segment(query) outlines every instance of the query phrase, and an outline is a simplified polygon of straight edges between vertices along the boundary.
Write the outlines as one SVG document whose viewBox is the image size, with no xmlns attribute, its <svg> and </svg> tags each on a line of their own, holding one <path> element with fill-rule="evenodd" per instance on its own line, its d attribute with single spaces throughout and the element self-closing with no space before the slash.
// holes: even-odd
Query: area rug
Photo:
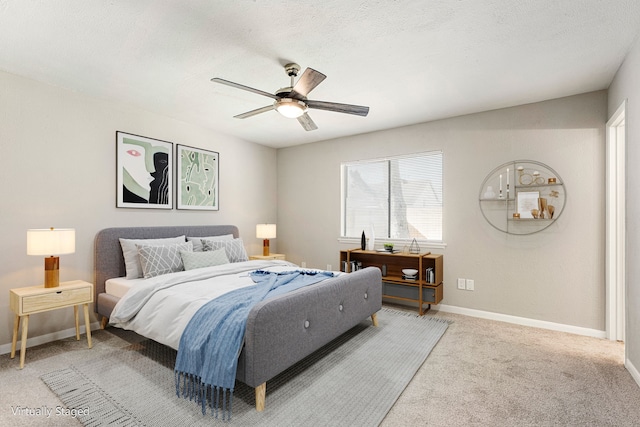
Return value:
<svg viewBox="0 0 640 427">
<path fill-rule="evenodd" d="M 174 350 L 150 340 L 141 342 L 44 375 L 40 377 L 68 408 L 77 408 L 78 418 L 85 426 L 173 426 L 178 425 L 201 426 L 207 425 L 270 426 L 378 426 L 447 329 L 449 323 L 440 319 L 383 308 L 378 314 L 379 327 L 375 327 L 367 320 L 267 383 L 266 407 L 263 412 L 256 412 L 254 389 L 238 382 L 234 392 L 232 420 L 226 422 L 201 413 L 200 408 L 193 402 L 176 397 L 173 370 L 176 354 Z"/>
</svg>

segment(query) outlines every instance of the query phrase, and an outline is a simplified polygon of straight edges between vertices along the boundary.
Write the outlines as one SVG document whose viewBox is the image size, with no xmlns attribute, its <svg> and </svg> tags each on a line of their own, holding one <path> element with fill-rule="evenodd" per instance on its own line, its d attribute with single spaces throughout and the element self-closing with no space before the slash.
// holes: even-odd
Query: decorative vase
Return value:
<svg viewBox="0 0 640 427">
<path fill-rule="evenodd" d="M 364 229 L 361 236 L 361 249 L 364 250 L 366 249 L 366 237 L 364 231 Z"/>
<path fill-rule="evenodd" d="M 375 251 L 375 235 L 373 225 L 371 228 L 371 231 L 369 239 L 369 244 L 368 249 L 373 251 L 374 249 Z"/>
<path fill-rule="evenodd" d="M 493 199 L 496 197 L 496 193 L 493 191 L 493 187 L 491 186 L 487 186 L 486 192 L 484 193 L 483 198 L 488 199 Z"/>
</svg>

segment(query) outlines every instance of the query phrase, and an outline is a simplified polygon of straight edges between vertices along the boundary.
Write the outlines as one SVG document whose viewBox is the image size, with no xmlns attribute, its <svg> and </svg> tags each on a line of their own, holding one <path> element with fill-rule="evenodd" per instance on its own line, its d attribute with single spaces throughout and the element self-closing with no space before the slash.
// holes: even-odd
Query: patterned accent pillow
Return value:
<svg viewBox="0 0 640 427">
<path fill-rule="evenodd" d="M 248 261 L 248 257 L 241 238 L 231 240 L 223 241 L 218 241 L 212 240 L 202 239 L 203 246 L 205 251 L 213 251 L 221 248 L 225 249 L 227 257 L 231 263 L 244 261 Z"/>
<path fill-rule="evenodd" d="M 143 272 L 143 276 L 145 279 L 161 275 L 184 270 L 184 266 L 180 252 L 183 251 L 192 251 L 193 246 L 190 242 L 173 245 L 153 246 L 148 246 L 138 245 L 138 251 Z"/>
<path fill-rule="evenodd" d="M 215 266 L 219 265 L 228 264 L 229 262 L 224 247 L 217 250 L 202 252 L 181 251 L 180 254 L 186 271 L 195 269 Z"/>
<path fill-rule="evenodd" d="M 205 237 L 189 237 L 191 236 L 186 237 L 187 241 L 191 241 L 193 244 L 193 252 L 202 252 L 203 250 L 202 239 L 213 240 L 233 240 L 234 237 L 233 234 L 224 235 Z"/>
<path fill-rule="evenodd" d="M 169 245 L 183 243 L 185 242 L 185 236 L 183 235 L 172 238 L 150 239 L 128 239 L 120 238 L 119 240 L 122 248 L 125 265 L 126 275 L 126 279 L 135 279 L 143 277 L 143 273 L 141 263 L 139 257 L 137 245 L 146 246 L 152 246 Z"/>
</svg>

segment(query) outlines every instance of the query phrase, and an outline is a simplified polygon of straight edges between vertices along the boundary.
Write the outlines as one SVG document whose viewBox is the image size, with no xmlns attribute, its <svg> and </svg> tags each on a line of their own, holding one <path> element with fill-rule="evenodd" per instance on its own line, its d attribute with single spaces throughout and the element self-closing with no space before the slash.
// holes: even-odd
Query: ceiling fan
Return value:
<svg viewBox="0 0 640 427">
<path fill-rule="evenodd" d="M 284 66 L 286 74 L 291 78 L 290 86 L 280 89 L 273 94 L 223 79 L 215 77 L 211 81 L 251 92 L 271 98 L 275 100 L 272 105 L 253 110 L 234 116 L 241 119 L 251 117 L 274 109 L 284 116 L 290 118 L 296 118 L 306 131 L 311 131 L 317 129 L 316 125 L 307 113 L 308 109 L 317 109 L 363 116 L 367 116 L 370 107 L 321 101 L 307 99 L 307 95 L 326 78 L 326 75 L 308 67 L 295 83 L 295 79 L 300 71 L 300 66 L 295 63 L 289 63 Z"/>
</svg>

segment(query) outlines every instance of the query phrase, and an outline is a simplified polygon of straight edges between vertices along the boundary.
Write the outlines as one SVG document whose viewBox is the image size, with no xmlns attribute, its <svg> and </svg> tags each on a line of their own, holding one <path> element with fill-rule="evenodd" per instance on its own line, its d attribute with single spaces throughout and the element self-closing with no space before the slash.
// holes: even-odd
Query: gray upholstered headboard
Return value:
<svg viewBox="0 0 640 427">
<path fill-rule="evenodd" d="M 111 278 L 125 276 L 125 269 L 124 260 L 119 238 L 138 239 L 166 238 L 183 235 L 193 237 L 203 237 L 230 234 L 237 238 L 239 234 L 238 227 L 231 225 L 204 225 L 200 226 L 172 226 L 107 228 L 98 232 L 95 238 L 94 253 L 94 279 L 96 298 L 98 294 L 105 292 L 105 281 Z"/>
</svg>

